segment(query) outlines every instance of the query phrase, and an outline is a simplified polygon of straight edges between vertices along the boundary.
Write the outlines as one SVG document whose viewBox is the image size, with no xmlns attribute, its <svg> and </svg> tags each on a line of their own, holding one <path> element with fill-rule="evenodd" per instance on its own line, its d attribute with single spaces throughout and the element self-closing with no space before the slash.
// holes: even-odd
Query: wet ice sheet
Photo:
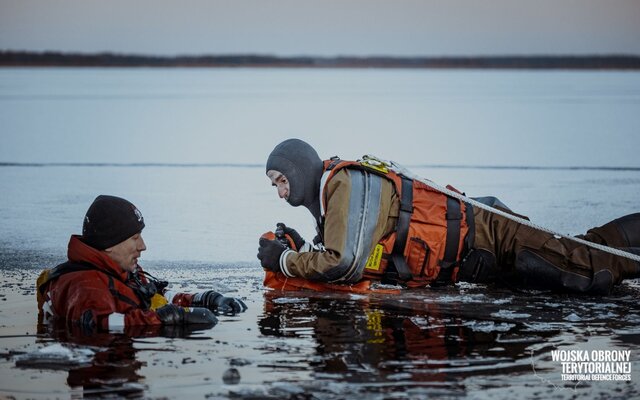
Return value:
<svg viewBox="0 0 640 400">
<path fill-rule="evenodd" d="M 35 334 L 34 313 L 25 307 L 35 307 L 32 284 L 36 271 L 4 271 L 2 325 L 0 375 L 2 392 L 12 394 L 27 393 L 29 397 L 64 397 L 71 393 L 110 393 L 177 398 L 186 394 L 196 397 L 255 399 L 297 399 L 308 395 L 324 399 L 351 397 L 375 399 L 441 397 L 506 399 L 524 395 L 530 398 L 593 398 L 614 393 L 628 399 L 640 394 L 637 382 L 562 382 L 559 365 L 551 360 L 551 350 L 578 346 L 587 349 L 624 349 L 632 351 L 632 368 L 637 374 L 640 337 L 636 301 L 640 292 L 638 282 L 630 282 L 605 298 L 562 295 L 540 292 L 516 292 L 506 289 L 466 284 L 457 287 L 406 291 L 399 295 L 360 295 L 302 292 L 278 293 L 263 289 L 261 271 L 253 265 L 221 266 L 183 265 L 179 268 L 148 266 L 149 271 L 169 280 L 173 286 L 189 292 L 207 287 L 242 297 L 250 308 L 244 315 L 222 318 L 216 327 L 203 331 L 166 332 L 165 336 L 127 338 L 120 336 L 97 337 L 81 346 L 99 349 L 90 365 L 62 371 L 35 369 L 14 369 L 19 356 L 61 341 L 46 334 Z M 36 377 L 50 388 L 31 384 Z M 61 343 L 74 343 L 74 338 L 67 338 Z M 570 315 L 580 318 L 572 322 Z"/>
<path fill-rule="evenodd" d="M 629 285 L 605 299 L 506 291 L 461 284 L 455 289 L 416 291 L 396 297 L 293 293 L 265 296 L 255 255 L 258 235 L 283 221 L 309 239 L 316 235 L 307 210 L 291 207 L 277 197 L 264 174 L 262 163 L 269 149 L 280 140 L 283 104 L 293 104 L 301 126 L 322 126 L 309 120 L 326 120 L 326 107 L 351 115 L 341 129 L 303 132 L 325 158 L 337 154 L 348 159 L 370 152 L 405 164 L 552 165 L 620 166 L 636 158 L 637 146 L 629 145 L 638 124 L 638 73 L 610 73 L 436 72 L 366 72 L 347 72 L 348 86 L 341 71 L 295 71 L 294 76 L 314 75 L 302 85 L 284 85 L 294 71 L 171 71 L 172 81 L 164 70 L 148 76 L 149 70 L 40 70 L 6 71 L 11 84 L 4 88 L 22 99 L 6 98 L 4 115 L 16 122 L 29 154 L 33 154 L 32 138 L 58 140 L 54 132 L 70 132 L 86 141 L 88 132 L 103 138 L 100 129 L 129 137 L 132 131 L 154 134 L 154 146 L 168 138 L 172 144 L 185 142 L 184 135 L 193 135 L 202 159 L 171 144 L 167 161 L 216 163 L 223 154 L 234 162 L 251 162 L 255 167 L 163 165 L 84 167 L 60 166 L 6 167 L 0 168 L 0 274 L 0 395 L 35 398 L 79 397 L 85 394 L 179 398 L 190 397 L 291 398 L 346 398 L 422 398 L 431 397 L 507 398 L 638 397 L 637 379 L 630 383 L 591 382 L 580 385 L 576 391 L 559 381 L 558 365 L 550 361 L 550 350 L 575 345 L 592 348 L 632 350 L 636 375 L 640 329 L 637 286 Z M 64 343 L 80 338 L 54 339 L 35 330 L 34 270 L 64 261 L 69 234 L 80 232 L 82 217 L 96 194 L 117 194 L 133 201 L 145 215 L 147 249 L 141 262 L 182 290 L 214 289 L 244 297 L 250 309 L 240 317 L 223 317 L 215 328 L 201 332 L 167 331 L 164 337 L 90 337 L 91 345 L 104 344 L 89 367 L 60 371 L 15 368 L 16 357 L 60 341 Z M 512 208 L 544 226 L 572 235 L 639 209 L 640 177 L 637 169 L 506 169 L 462 168 L 417 168 L 413 171 L 440 184 L 451 184 L 472 196 L 495 195 Z M 469 147 L 471 157 L 452 158 L 433 140 L 451 140 L 452 128 L 465 136 L 498 138 L 519 148 L 536 140 L 539 146 L 499 155 Z M 236 141 L 244 150 L 225 152 L 216 134 L 228 135 L 230 126 L 250 132 L 252 146 Z M 425 147 L 360 139 L 386 136 L 398 130 L 429 144 Z M 124 88 L 124 96 L 87 99 L 84 93 Z M 200 78 L 235 82 L 231 85 L 207 85 L 208 96 L 187 92 L 204 87 Z M 233 100 L 235 112 L 224 112 L 231 124 L 212 126 L 221 121 L 218 106 Z M 186 129 L 176 136 L 174 126 L 193 126 L 194 110 L 202 114 L 200 130 Z M 271 115 L 272 129 L 265 129 L 264 118 L 245 119 L 238 125 L 236 116 L 252 114 Z M 60 154 L 47 145 L 39 147 L 47 156 L 32 161 L 55 161 Z M 122 79 L 143 82 L 130 97 L 130 85 L 103 85 Z M 237 384 L 225 383 L 225 374 L 233 367 L 241 375 Z M 176 109 L 181 109 L 189 124 L 175 124 Z M 130 121 L 129 129 L 111 129 L 113 122 Z M 172 85 L 187 97 L 165 96 Z M 477 118 L 457 119 L 461 107 Z M 174 85 L 193 78 L 195 72 L 198 85 Z M 67 95 L 79 90 L 80 96 L 50 96 L 51 90 Z M 399 124 L 388 115 L 411 115 Z M 18 92 L 27 87 L 35 97 L 28 99 Z M 105 113 L 99 103 L 122 114 Z M 360 115 L 353 118 L 353 104 L 359 104 Z M 263 112 L 269 103 L 275 112 Z"/>
<path fill-rule="evenodd" d="M 92 362 L 95 351 L 89 348 L 75 347 L 66 347 L 59 343 L 55 343 L 34 351 L 15 357 L 16 367 L 38 369 L 62 369 L 66 370 L 88 365 Z"/>
</svg>

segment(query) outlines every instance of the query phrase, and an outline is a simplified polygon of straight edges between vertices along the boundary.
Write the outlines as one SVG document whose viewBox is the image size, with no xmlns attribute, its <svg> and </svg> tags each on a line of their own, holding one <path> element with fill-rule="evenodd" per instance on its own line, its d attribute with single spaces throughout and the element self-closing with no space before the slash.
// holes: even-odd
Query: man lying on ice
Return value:
<svg viewBox="0 0 640 400">
<path fill-rule="evenodd" d="M 293 229 L 282 225 L 282 230 L 292 241 L 289 249 L 271 234 L 260 238 L 258 256 L 263 267 L 268 270 L 266 284 L 272 287 L 283 285 L 321 289 L 327 285 L 338 289 L 373 281 L 389 282 L 407 287 L 422 287 L 462 281 L 483 283 L 504 282 L 528 288 L 538 288 L 594 294 L 606 294 L 624 279 L 640 278 L 640 213 L 631 214 L 592 229 L 579 237 L 561 236 L 530 223 L 527 218 L 515 214 L 494 197 L 470 199 L 451 187 L 442 188 L 430 181 L 418 179 L 395 164 L 369 157 L 359 161 L 345 161 L 335 157 L 324 162 L 309 144 L 298 139 L 289 139 L 277 145 L 267 159 L 266 173 L 280 196 L 293 206 L 305 206 L 316 220 L 318 237 L 310 245 Z"/>
</svg>

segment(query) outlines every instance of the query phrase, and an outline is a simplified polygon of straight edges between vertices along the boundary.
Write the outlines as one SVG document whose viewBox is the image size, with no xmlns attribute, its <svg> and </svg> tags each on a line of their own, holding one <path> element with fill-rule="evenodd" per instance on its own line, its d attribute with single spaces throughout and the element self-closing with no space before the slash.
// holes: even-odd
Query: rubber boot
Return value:
<svg viewBox="0 0 640 400">
<path fill-rule="evenodd" d="M 620 218 L 613 221 L 616 225 L 621 235 L 625 238 L 628 247 L 636 248 L 640 248 L 640 213 L 635 213 Z"/>
<path fill-rule="evenodd" d="M 613 247 L 627 247 L 640 248 L 640 213 L 635 213 L 621 217 L 606 224 L 589 230 L 584 238 L 590 241 Z"/>
<path fill-rule="evenodd" d="M 473 249 L 461 265 L 457 276 L 458 280 L 465 282 L 482 283 L 490 283 L 495 282 L 500 275 L 499 269 L 497 268 L 495 255 L 487 250 L 483 249 Z"/>
</svg>

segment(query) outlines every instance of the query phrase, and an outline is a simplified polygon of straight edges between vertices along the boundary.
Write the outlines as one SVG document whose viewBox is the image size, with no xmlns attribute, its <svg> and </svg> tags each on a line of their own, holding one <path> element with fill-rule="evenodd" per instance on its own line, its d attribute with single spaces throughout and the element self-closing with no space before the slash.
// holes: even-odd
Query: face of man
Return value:
<svg viewBox="0 0 640 400">
<path fill-rule="evenodd" d="M 140 232 L 118 244 L 104 250 L 124 271 L 134 271 L 141 253 L 146 250 L 146 246 Z"/>
<path fill-rule="evenodd" d="M 290 188 L 288 179 L 284 175 L 278 171 L 274 170 L 267 171 L 267 175 L 271 181 L 272 186 L 276 187 L 279 197 L 288 200 L 290 192 Z"/>
</svg>

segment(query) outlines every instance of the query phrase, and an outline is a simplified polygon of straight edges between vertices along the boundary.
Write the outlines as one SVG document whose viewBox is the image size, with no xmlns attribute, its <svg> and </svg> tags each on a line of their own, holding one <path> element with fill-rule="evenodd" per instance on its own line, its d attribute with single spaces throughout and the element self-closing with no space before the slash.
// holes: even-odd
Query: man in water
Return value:
<svg viewBox="0 0 640 400">
<path fill-rule="evenodd" d="M 353 284 L 368 279 L 398 284 L 408 287 L 420 287 L 464 281 L 481 283 L 500 282 L 530 287 L 597 294 L 605 294 L 624 279 L 640 277 L 640 213 L 628 215 L 591 230 L 579 238 L 561 237 L 529 225 L 527 219 L 515 214 L 495 198 L 480 198 L 474 207 L 451 186 L 439 191 L 430 184 L 394 170 L 393 166 L 375 158 L 367 158 L 360 161 L 343 161 L 336 157 L 323 162 L 310 145 L 298 139 L 289 139 L 277 145 L 267 159 L 266 173 L 280 196 L 293 206 L 305 206 L 316 220 L 318 234 L 313 245 L 305 241 L 295 230 L 285 226 L 281 227 L 293 242 L 295 250 L 289 249 L 278 240 L 260 239 L 258 256 L 264 268 L 288 278 L 300 278 L 317 282 Z"/>
<path fill-rule="evenodd" d="M 145 225 L 142 214 L 134 205 L 125 199 L 113 196 L 100 195 L 93 202 L 85 215 L 82 236 L 72 235 L 68 245 L 68 261 L 50 270 L 45 270 L 38 279 L 38 306 L 42 322 L 65 321 L 68 326 L 81 326 L 84 331 L 105 330 L 121 330 L 128 327 L 146 325 L 215 324 L 217 320 L 214 314 L 235 314 L 246 310 L 246 305 L 241 300 L 224 296 L 213 291 L 191 294 L 166 291 L 167 283 L 158 280 L 142 270 L 137 260 L 146 248 L 141 232 Z"/>
</svg>

